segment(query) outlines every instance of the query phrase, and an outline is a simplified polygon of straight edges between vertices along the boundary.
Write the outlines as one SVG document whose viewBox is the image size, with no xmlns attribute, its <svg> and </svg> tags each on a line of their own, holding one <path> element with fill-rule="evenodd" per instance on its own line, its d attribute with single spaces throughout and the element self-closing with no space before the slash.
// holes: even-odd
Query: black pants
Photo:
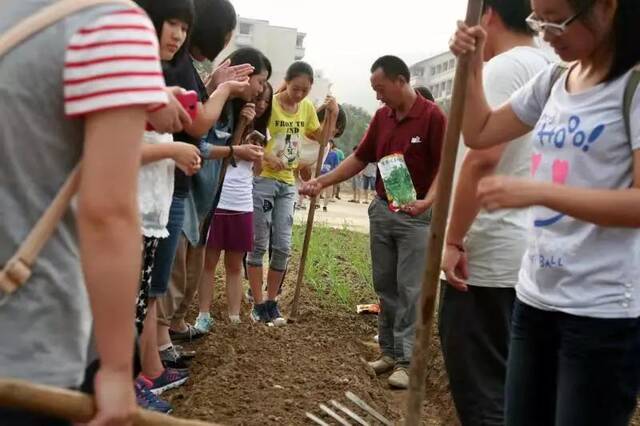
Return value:
<svg viewBox="0 0 640 426">
<path fill-rule="evenodd" d="M 465 426 L 504 426 L 504 399 L 508 352 L 511 327 L 511 317 L 515 295 L 515 290 L 511 288 L 490 288 L 469 286 L 469 292 L 461 292 L 442 281 L 439 321 L 439 331 L 446 369 L 449 377 L 451 391 L 461 424 Z"/>
<path fill-rule="evenodd" d="M 507 377 L 506 422 L 507 426 L 621 426 L 628 425 L 634 409 L 640 383 L 640 319 L 605 319 L 582 317 L 536 309 L 517 301 L 514 308 L 512 337 Z"/>
</svg>

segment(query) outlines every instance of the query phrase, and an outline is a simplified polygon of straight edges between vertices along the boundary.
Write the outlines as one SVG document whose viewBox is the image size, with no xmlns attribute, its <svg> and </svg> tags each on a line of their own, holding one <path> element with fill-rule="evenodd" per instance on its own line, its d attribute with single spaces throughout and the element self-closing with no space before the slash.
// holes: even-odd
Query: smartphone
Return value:
<svg viewBox="0 0 640 426">
<path fill-rule="evenodd" d="M 245 143 L 251 144 L 259 146 L 265 146 L 266 142 L 266 137 L 260 132 L 256 130 L 255 130 L 245 137 Z"/>
<path fill-rule="evenodd" d="M 198 110 L 197 106 L 199 101 L 198 93 L 194 91 L 186 91 L 188 92 L 181 93 L 175 96 L 180 103 L 185 109 L 191 118 L 191 119 L 195 119 Z"/>
<path fill-rule="evenodd" d="M 199 99 L 197 92 L 193 91 L 188 91 L 183 93 L 176 95 L 176 98 L 180 103 L 186 111 L 192 120 L 197 116 L 197 106 Z M 146 125 L 146 130 L 149 131 L 155 130 L 148 122 Z"/>
</svg>

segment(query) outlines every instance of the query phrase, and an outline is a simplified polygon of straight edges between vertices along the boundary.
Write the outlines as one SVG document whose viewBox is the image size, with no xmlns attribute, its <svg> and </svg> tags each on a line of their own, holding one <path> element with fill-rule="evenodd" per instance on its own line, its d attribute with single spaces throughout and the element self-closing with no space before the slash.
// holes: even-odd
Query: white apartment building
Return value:
<svg viewBox="0 0 640 426">
<path fill-rule="evenodd" d="M 436 101 L 445 111 L 449 111 L 451 103 L 451 98 L 453 87 L 453 81 L 455 73 L 456 59 L 451 52 L 447 51 L 419 62 L 410 67 L 411 77 L 411 85 L 415 87 L 418 86 L 425 86 L 431 91 Z"/>
<path fill-rule="evenodd" d="M 238 16 L 238 25 L 228 46 L 218 57 L 217 64 L 238 48 L 247 47 L 253 47 L 263 52 L 271 62 L 273 70 L 270 81 L 276 90 L 284 80 L 286 71 L 290 64 L 297 60 L 303 60 L 305 53 L 304 40 L 307 34 L 300 32 L 295 28 L 270 25 L 268 20 L 251 19 Z M 315 104 L 322 101 L 328 92 L 330 82 L 326 79 L 316 70 L 315 82 L 309 97 Z"/>
</svg>

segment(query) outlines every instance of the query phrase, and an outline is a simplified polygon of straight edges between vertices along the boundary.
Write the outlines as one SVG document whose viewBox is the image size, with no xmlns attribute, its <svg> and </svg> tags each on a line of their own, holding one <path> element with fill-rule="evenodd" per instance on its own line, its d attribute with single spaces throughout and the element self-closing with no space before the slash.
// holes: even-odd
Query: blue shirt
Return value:
<svg viewBox="0 0 640 426">
<path fill-rule="evenodd" d="M 325 160 L 321 169 L 321 174 L 326 174 L 333 170 L 338 166 L 339 162 L 338 156 L 336 152 L 332 150 L 328 153 L 328 154 Z"/>
</svg>

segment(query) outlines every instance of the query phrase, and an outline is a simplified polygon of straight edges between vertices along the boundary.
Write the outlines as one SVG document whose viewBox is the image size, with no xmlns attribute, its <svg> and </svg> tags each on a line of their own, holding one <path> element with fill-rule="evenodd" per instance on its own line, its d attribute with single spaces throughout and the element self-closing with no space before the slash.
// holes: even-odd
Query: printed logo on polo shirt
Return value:
<svg viewBox="0 0 640 426">
<path fill-rule="evenodd" d="M 416 136 L 411 139 L 411 143 L 414 144 L 422 143 L 422 140 L 420 136 Z"/>
</svg>

